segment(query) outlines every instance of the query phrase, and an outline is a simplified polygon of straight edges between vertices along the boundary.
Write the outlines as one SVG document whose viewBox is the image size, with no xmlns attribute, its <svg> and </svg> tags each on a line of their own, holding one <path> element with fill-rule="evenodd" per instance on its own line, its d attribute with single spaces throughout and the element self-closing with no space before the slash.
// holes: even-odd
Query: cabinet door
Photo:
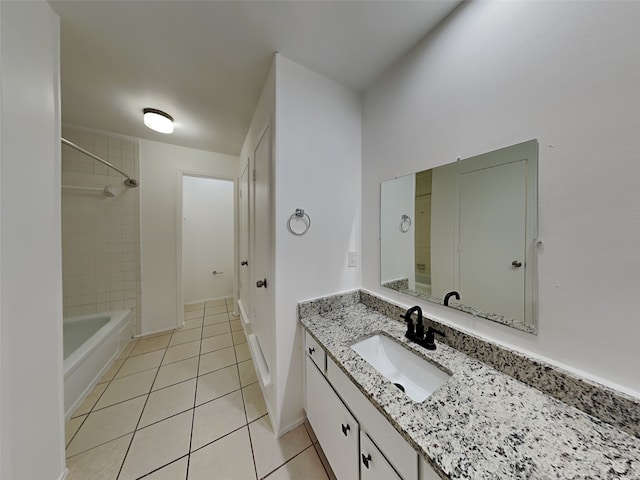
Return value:
<svg viewBox="0 0 640 480">
<path fill-rule="evenodd" d="M 441 478 L 435 470 L 434 470 L 421 456 L 419 460 L 420 466 L 420 480 L 441 480 Z"/>
<path fill-rule="evenodd" d="M 360 460 L 361 480 L 403 480 L 390 465 L 382 454 L 375 445 L 365 433 L 361 431 L 360 436 Z"/>
<path fill-rule="evenodd" d="M 358 444 L 359 428 L 358 424 L 317 368 L 311 358 L 306 357 L 306 375 L 307 417 L 336 476 L 340 480 L 358 480 Z"/>
</svg>

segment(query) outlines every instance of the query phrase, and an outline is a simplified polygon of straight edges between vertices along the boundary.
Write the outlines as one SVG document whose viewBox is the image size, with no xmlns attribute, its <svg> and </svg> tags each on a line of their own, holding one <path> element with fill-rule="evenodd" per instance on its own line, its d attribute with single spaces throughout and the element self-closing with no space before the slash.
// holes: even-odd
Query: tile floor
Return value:
<svg viewBox="0 0 640 480">
<path fill-rule="evenodd" d="M 132 340 L 66 425 L 67 480 L 131 480 L 141 478 L 146 480 L 261 479 L 277 480 L 294 479 L 335 479 L 307 422 L 276 440 L 273 435 L 268 415 L 239 318 L 232 315 L 231 299 L 185 305 L 185 325 L 182 329 Z"/>
</svg>

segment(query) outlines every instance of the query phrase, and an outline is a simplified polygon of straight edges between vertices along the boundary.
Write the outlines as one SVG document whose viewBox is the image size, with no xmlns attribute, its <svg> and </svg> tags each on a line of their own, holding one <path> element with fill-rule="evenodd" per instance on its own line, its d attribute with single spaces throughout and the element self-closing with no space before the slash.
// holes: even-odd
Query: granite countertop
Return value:
<svg viewBox="0 0 640 480">
<path fill-rule="evenodd" d="M 511 377 L 440 342 L 435 351 L 429 351 L 404 339 L 404 325 L 363 304 L 359 304 L 301 318 L 301 323 L 324 348 L 327 353 L 374 405 L 418 452 L 442 474 L 452 479 L 640 479 L 640 440 L 616 428 L 518 381 Z M 448 381 L 423 402 L 415 403 L 387 380 L 350 348 L 352 344 L 377 332 L 381 332 L 406 346 L 452 375 Z"/>
</svg>

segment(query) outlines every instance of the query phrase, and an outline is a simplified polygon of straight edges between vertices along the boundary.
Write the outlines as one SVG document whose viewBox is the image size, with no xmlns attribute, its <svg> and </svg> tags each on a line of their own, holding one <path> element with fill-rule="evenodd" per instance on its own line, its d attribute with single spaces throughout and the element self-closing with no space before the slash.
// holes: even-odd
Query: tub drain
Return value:
<svg viewBox="0 0 640 480">
<path fill-rule="evenodd" d="M 403 392 L 405 392 L 405 389 L 403 385 L 399 383 L 394 383 L 395 386 Z"/>
</svg>

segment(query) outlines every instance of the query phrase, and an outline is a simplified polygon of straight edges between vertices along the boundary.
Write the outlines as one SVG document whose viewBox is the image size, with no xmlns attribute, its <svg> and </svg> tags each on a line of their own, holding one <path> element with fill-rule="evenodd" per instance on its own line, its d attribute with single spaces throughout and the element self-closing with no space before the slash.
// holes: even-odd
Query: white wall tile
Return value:
<svg viewBox="0 0 640 480">
<path fill-rule="evenodd" d="M 123 188 L 116 197 L 106 197 L 99 192 L 82 192 L 75 190 L 63 190 L 62 202 L 63 272 L 64 310 L 65 317 L 125 308 L 134 309 L 138 316 L 140 271 L 139 226 L 139 189 Z M 62 136 L 135 176 L 139 171 L 138 140 L 111 134 L 73 127 L 64 126 Z M 62 183 L 66 185 L 103 186 L 107 185 L 122 186 L 122 176 L 113 170 L 75 150 L 65 147 L 62 151 Z"/>
</svg>

